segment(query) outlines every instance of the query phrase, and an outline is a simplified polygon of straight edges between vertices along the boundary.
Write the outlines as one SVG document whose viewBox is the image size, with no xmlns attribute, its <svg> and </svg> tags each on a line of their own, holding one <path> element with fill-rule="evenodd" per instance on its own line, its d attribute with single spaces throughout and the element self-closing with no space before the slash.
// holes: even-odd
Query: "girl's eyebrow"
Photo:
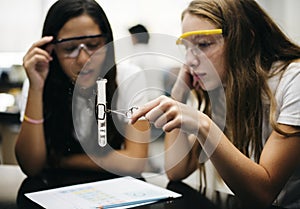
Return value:
<svg viewBox="0 0 300 209">
<path fill-rule="evenodd" d="M 206 40 L 210 40 L 209 37 L 210 36 L 202 35 L 194 35 L 191 37 L 191 41 L 198 41 L 200 38 L 200 40 L 205 39 Z"/>
</svg>

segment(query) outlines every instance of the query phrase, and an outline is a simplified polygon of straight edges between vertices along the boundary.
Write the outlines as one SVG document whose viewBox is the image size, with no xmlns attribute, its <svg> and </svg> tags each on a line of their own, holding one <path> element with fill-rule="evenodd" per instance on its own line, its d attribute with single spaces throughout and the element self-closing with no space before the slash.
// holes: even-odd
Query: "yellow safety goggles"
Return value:
<svg viewBox="0 0 300 209">
<path fill-rule="evenodd" d="M 210 30 L 202 30 L 192 31 L 184 33 L 177 39 L 176 43 L 177 45 L 182 43 L 182 40 L 192 35 L 213 35 L 222 34 L 222 29 L 212 29 Z"/>
</svg>

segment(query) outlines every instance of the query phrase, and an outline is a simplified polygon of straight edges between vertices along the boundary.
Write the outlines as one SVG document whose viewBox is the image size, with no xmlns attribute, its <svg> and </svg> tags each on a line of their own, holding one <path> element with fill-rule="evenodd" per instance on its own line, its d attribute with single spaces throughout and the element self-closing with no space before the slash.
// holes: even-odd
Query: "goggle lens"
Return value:
<svg viewBox="0 0 300 209">
<path fill-rule="evenodd" d="M 97 50 L 105 51 L 106 37 L 102 34 L 97 34 L 99 35 L 86 36 L 76 37 L 58 40 L 54 42 L 56 50 L 57 50 L 58 54 L 62 54 L 63 57 L 72 58 L 76 58 L 79 54 L 82 48 L 90 56 L 94 54 Z"/>
</svg>

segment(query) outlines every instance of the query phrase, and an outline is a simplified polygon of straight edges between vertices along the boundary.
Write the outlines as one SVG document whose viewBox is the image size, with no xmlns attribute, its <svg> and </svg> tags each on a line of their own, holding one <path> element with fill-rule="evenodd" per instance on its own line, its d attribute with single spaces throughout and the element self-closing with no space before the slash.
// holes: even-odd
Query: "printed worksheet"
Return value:
<svg viewBox="0 0 300 209">
<path fill-rule="evenodd" d="M 121 177 L 121 178 L 82 184 L 35 192 L 24 194 L 30 199 L 45 208 L 54 209 L 60 208 L 69 209 L 80 209 L 105 208 L 128 208 L 143 204 L 147 204 L 164 199 L 181 197 L 181 195 L 161 187 L 130 177 Z"/>
</svg>

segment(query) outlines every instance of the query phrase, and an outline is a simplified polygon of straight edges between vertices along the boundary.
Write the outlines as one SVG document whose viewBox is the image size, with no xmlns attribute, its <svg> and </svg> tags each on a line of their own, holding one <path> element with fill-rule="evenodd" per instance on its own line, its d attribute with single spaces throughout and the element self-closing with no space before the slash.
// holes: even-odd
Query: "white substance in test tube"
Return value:
<svg viewBox="0 0 300 209">
<path fill-rule="evenodd" d="M 107 144 L 107 140 L 106 121 L 106 86 L 107 80 L 105 79 L 99 79 L 101 80 L 97 80 L 97 99 L 98 117 L 98 144 L 102 147 L 103 147 Z"/>
</svg>

